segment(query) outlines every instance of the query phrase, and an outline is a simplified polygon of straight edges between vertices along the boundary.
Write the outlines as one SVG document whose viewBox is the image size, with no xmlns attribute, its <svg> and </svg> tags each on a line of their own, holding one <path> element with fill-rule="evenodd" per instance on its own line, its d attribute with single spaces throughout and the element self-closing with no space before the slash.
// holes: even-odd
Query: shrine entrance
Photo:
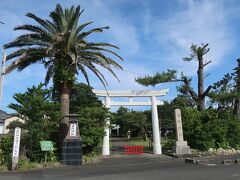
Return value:
<svg viewBox="0 0 240 180">
<path fill-rule="evenodd" d="M 151 106 L 152 116 L 152 122 L 153 142 L 152 144 L 153 148 L 153 154 L 162 154 L 161 142 L 161 138 L 159 124 L 157 105 L 163 105 L 163 101 L 161 101 L 157 100 L 157 97 L 161 97 L 165 96 L 168 92 L 170 90 L 166 89 L 162 89 L 164 90 L 156 90 L 128 91 L 110 91 L 106 92 L 105 90 L 93 90 L 94 93 L 99 97 L 104 97 L 104 103 L 105 107 L 110 109 L 113 106 Z M 106 123 L 105 131 L 105 135 L 103 139 L 102 151 L 102 155 L 110 155 L 110 151 L 109 140 L 110 132 L 109 127 L 110 123 L 110 119 L 108 119 Z M 116 102 L 111 100 L 111 98 L 115 98 L 118 97 L 125 97 L 129 98 L 129 101 L 123 102 Z M 149 100 L 147 101 L 141 101 L 143 102 L 135 101 L 132 99 L 135 97 L 142 97 L 149 98 Z"/>
</svg>

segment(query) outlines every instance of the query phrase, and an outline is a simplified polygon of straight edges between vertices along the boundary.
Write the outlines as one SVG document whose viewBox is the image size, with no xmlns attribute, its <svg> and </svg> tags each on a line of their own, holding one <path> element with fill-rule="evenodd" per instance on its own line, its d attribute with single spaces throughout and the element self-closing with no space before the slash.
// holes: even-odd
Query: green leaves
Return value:
<svg viewBox="0 0 240 180">
<path fill-rule="evenodd" d="M 22 127 L 27 133 L 24 134 L 23 139 L 22 146 L 25 148 L 26 154 L 31 160 L 36 161 L 40 161 L 44 159 L 44 153 L 41 152 L 39 144 L 39 140 L 51 140 L 57 142 L 58 125 L 61 118 L 60 107 L 58 103 L 51 102 L 51 95 L 49 90 L 43 88 L 43 84 L 42 84 L 28 88 L 25 93 L 16 93 L 13 98 L 15 99 L 16 103 L 10 103 L 9 107 L 17 112 L 25 121 Z M 14 123 L 10 127 L 14 128 Z"/>
<path fill-rule="evenodd" d="M 76 113 L 80 115 L 79 120 L 79 125 L 80 133 L 83 143 L 83 147 L 84 154 L 96 153 L 100 153 L 100 149 L 102 141 L 104 134 L 105 121 L 109 117 L 109 113 L 107 109 L 105 108 L 92 91 L 92 87 L 82 83 L 76 83 L 73 87 L 70 100 L 70 113 Z"/>
<path fill-rule="evenodd" d="M 128 109 L 124 107 L 120 107 L 117 111 L 118 112 L 112 113 L 111 121 L 113 125 L 114 124 L 115 124 L 120 126 L 119 132 L 120 130 L 120 136 L 126 136 L 129 129 L 131 132 L 131 136 L 142 136 L 144 139 L 147 138 L 147 134 L 151 131 L 151 111 L 146 111 L 142 112 L 136 111 L 131 111 Z"/>
<path fill-rule="evenodd" d="M 202 43 L 201 46 L 195 45 L 197 44 L 192 44 L 190 49 L 191 51 L 191 53 L 189 57 L 184 57 L 183 60 L 186 61 L 192 61 L 194 59 L 199 60 L 200 56 L 202 58 L 203 56 L 209 52 L 210 48 L 208 47 L 208 43 L 206 44 Z"/>
<path fill-rule="evenodd" d="M 106 108 L 102 107 L 86 107 L 81 109 L 78 113 L 80 115 L 79 120 L 79 124 L 80 132 L 83 143 L 83 147 L 84 154 L 96 153 L 100 153 L 100 149 L 103 137 L 105 134 L 104 129 L 105 125 L 105 121 L 108 116 L 108 112 Z"/>
<path fill-rule="evenodd" d="M 138 77 L 134 80 L 142 85 L 147 86 L 151 85 L 152 86 L 156 86 L 154 85 L 163 83 L 168 82 L 175 82 L 179 81 L 183 82 L 183 84 L 178 90 L 185 95 L 190 95 L 191 97 L 196 103 L 198 107 L 199 111 L 201 111 L 205 109 L 205 98 L 209 93 L 211 91 L 212 85 L 208 86 L 206 90 L 204 90 L 204 67 L 211 63 L 211 61 L 205 62 L 204 64 L 204 61 L 203 56 L 207 53 L 209 52 L 210 48 L 208 48 L 208 44 L 203 44 L 202 42 L 201 46 L 196 45 L 192 44 L 191 49 L 191 53 L 189 57 L 186 57 L 182 59 L 185 61 L 191 61 L 195 58 L 198 62 L 197 74 L 198 76 L 198 93 L 196 93 L 190 85 L 191 78 L 184 76 L 182 72 L 181 77 L 177 79 L 176 74 L 176 70 L 169 70 L 168 68 L 167 72 L 163 71 L 162 73 L 157 72 L 157 73 L 151 76 L 148 75 L 144 77 Z"/>
<path fill-rule="evenodd" d="M 178 81 L 176 77 L 176 70 L 169 70 L 168 68 L 167 72 L 163 71 L 162 73 L 157 72 L 155 75 L 151 76 L 148 75 L 144 77 L 138 77 L 135 79 L 138 83 L 143 85 L 146 86 L 155 86 L 157 84 L 168 82 L 173 82 Z"/>
<path fill-rule="evenodd" d="M 209 148 L 213 148 L 226 147 L 226 145 L 230 146 L 234 148 L 239 147 L 240 143 L 239 144 L 240 136 L 240 122 L 236 120 L 233 116 L 226 116 L 226 114 L 219 114 L 217 110 L 212 109 L 208 109 L 200 112 L 193 108 L 183 108 L 182 111 L 183 127 L 184 133 L 184 137 L 188 142 L 191 148 L 203 150 L 208 150 Z"/>
<path fill-rule="evenodd" d="M 83 12 L 79 6 L 72 6 L 69 8 L 63 9 L 60 4 L 57 4 L 55 10 L 51 12 L 48 19 L 43 19 L 32 13 L 27 13 L 26 16 L 34 20 L 37 24 L 35 25 L 27 24 L 16 27 L 15 30 L 24 30 L 26 34 L 21 35 L 11 42 L 4 45 L 4 48 L 16 48 L 11 54 L 7 56 L 7 60 L 12 60 L 12 63 L 7 68 L 6 73 L 10 73 L 14 69 L 21 71 L 33 63 L 42 63 L 47 68 L 46 83 L 52 78 L 56 84 L 60 83 L 65 84 L 72 85 L 76 74 L 82 73 L 85 78 L 89 82 L 86 68 L 93 72 L 100 80 L 105 87 L 107 83 L 102 73 L 98 70 L 97 66 L 101 66 L 110 72 L 113 76 L 117 78 L 116 74 L 114 73 L 113 68 L 122 69 L 121 65 L 116 62 L 114 58 L 120 60 L 124 60 L 110 48 L 119 49 L 117 46 L 106 43 L 100 43 L 88 42 L 87 40 L 92 34 L 102 32 L 110 28 L 107 26 L 94 28 L 86 31 L 83 31 L 85 27 L 91 24 L 93 22 L 89 22 L 78 25 L 79 20 Z M 106 53 L 110 54 L 111 58 L 105 55 Z M 43 50 L 40 52 L 36 50 Z"/>
</svg>

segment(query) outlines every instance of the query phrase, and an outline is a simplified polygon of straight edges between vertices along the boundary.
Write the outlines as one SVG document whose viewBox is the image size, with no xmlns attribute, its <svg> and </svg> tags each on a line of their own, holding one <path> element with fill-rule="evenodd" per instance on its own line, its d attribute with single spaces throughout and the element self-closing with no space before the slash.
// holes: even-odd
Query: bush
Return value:
<svg viewBox="0 0 240 180">
<path fill-rule="evenodd" d="M 2 138 L 1 136 L 0 143 L 0 165 L 4 165 L 8 166 L 9 169 L 11 167 L 11 163 L 12 157 L 11 158 L 13 143 L 13 138 L 10 136 L 3 136 Z"/>
<path fill-rule="evenodd" d="M 227 124 L 227 128 L 228 128 L 227 132 L 226 139 L 230 146 L 237 149 L 240 149 L 240 121 L 236 118 L 232 118 L 230 119 L 226 122 Z"/>
<path fill-rule="evenodd" d="M 89 154 L 93 153 L 94 154 L 98 154 L 99 152 L 100 147 L 102 144 L 102 140 L 104 135 L 104 131 L 105 121 L 107 118 L 108 112 L 107 114 L 107 109 L 102 107 L 88 107 L 90 108 L 85 108 L 80 111 L 79 114 L 80 116 L 79 121 L 79 125 L 80 133 L 83 143 L 83 153 L 85 154 Z"/>
<path fill-rule="evenodd" d="M 223 118 L 218 114 L 216 110 L 212 109 L 208 109 L 202 112 L 200 112 L 193 108 L 185 108 L 182 112 L 183 123 L 184 137 L 188 142 L 191 148 L 202 150 L 206 150 L 209 148 L 217 148 L 221 147 L 226 149 L 232 147 L 237 149 L 240 145 L 240 122 L 236 120 L 236 118 L 230 116 L 226 116 Z"/>
<path fill-rule="evenodd" d="M 18 166 L 18 170 L 22 171 L 27 170 L 34 168 L 38 167 L 37 166 L 37 163 L 31 162 L 29 160 L 26 156 L 21 156 L 19 157 Z"/>
</svg>

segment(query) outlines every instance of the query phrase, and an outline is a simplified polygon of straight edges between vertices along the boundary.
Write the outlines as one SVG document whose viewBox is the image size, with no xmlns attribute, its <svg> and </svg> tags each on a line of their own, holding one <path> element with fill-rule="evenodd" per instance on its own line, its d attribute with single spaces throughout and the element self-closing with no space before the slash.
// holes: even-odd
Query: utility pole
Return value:
<svg viewBox="0 0 240 180">
<path fill-rule="evenodd" d="M 3 88 L 3 84 L 5 72 L 6 57 L 6 53 L 2 51 L 2 64 L 1 68 L 0 83 L 0 103 L 2 100 Z"/>
<path fill-rule="evenodd" d="M 1 73 L 0 76 L 0 103 L 2 100 L 3 88 L 3 84 L 5 72 L 5 68 L 6 58 L 6 54 L 2 48 L 2 55 L 1 53 L 2 59 Z M 5 25 L 5 23 L 1 21 L 0 20 L 0 24 Z"/>
</svg>

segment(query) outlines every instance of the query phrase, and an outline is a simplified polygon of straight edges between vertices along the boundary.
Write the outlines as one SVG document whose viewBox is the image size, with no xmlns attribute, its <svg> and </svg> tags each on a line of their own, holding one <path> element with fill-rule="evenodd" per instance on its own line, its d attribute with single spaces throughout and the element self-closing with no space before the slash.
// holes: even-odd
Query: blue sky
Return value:
<svg viewBox="0 0 240 180">
<path fill-rule="evenodd" d="M 125 60 L 122 64 L 126 71 L 116 71 L 120 79 L 120 83 L 106 72 L 104 72 L 109 83 L 108 90 L 132 90 L 169 88 L 170 92 L 163 100 L 170 100 L 176 96 L 176 84 L 164 84 L 153 87 L 144 87 L 138 84 L 134 81 L 134 77 L 146 74 L 152 74 L 158 71 L 169 69 L 177 69 L 179 73 L 183 72 L 193 78 L 193 84 L 196 88 L 196 62 L 183 62 L 181 58 L 188 56 L 190 47 L 192 43 L 209 43 L 210 51 L 205 59 L 213 62 L 206 68 L 206 73 L 211 73 L 206 79 L 206 86 L 222 78 L 224 74 L 231 71 L 236 65 L 236 59 L 240 57 L 240 26 L 239 22 L 240 18 L 240 1 L 236 0 L 173 0 L 169 1 L 163 0 L 64 0 L 60 1 L 52 0 L 44 0 L 40 1 L 30 0 L 1 0 L 0 13 L 0 20 L 6 23 L 6 25 L 0 25 L 0 46 L 16 38 L 22 32 L 14 32 L 12 27 L 27 23 L 33 23 L 29 18 L 25 17 L 26 12 L 31 12 L 43 18 L 47 18 L 49 14 L 55 7 L 56 3 L 60 3 L 63 7 L 68 7 L 72 5 L 80 5 L 85 10 L 79 23 L 90 21 L 94 21 L 92 27 L 104 26 L 109 25 L 110 29 L 101 34 L 94 35 L 88 40 L 99 41 L 106 41 L 117 45 L 121 48 L 118 52 Z M 14 72 L 6 76 L 4 81 L 3 100 L 0 105 L 0 109 L 10 112 L 12 111 L 6 107 L 10 102 L 14 102 L 12 97 L 14 93 L 20 92 L 24 92 L 26 88 L 44 81 L 45 71 L 41 65 L 35 65 L 20 72 Z M 90 74 L 92 86 L 97 89 L 103 89 L 103 87 L 96 77 Z M 84 81 L 80 76 L 78 81 Z"/>
</svg>

